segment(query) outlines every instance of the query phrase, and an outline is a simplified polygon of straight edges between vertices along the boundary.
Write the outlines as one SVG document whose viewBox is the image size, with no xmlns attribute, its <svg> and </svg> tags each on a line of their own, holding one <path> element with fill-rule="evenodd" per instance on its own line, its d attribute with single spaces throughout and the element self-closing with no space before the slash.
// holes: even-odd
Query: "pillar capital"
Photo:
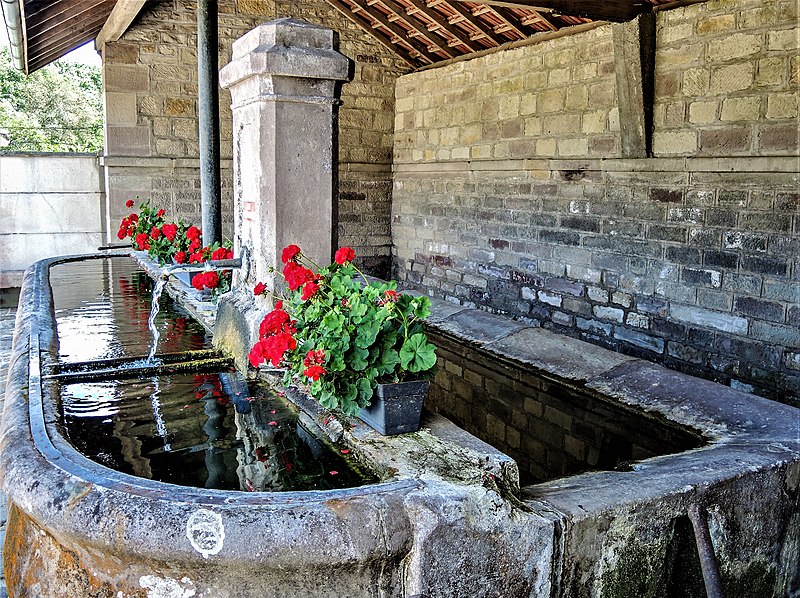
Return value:
<svg viewBox="0 0 800 598">
<path fill-rule="evenodd" d="M 350 60 L 335 50 L 334 31 L 292 18 L 283 18 L 260 25 L 233 43 L 232 61 L 220 71 L 220 82 L 223 87 L 232 89 L 244 81 L 254 77 L 266 77 L 271 80 L 278 77 L 342 81 L 349 80 Z"/>
</svg>

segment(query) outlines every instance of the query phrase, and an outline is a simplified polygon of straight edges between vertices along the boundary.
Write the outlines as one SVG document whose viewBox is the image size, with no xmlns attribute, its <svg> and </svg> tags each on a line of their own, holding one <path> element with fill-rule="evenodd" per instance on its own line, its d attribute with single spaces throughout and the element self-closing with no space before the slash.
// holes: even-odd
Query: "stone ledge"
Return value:
<svg viewBox="0 0 800 598">
<path fill-rule="evenodd" d="M 189 168 L 199 169 L 200 165 L 199 158 L 168 158 L 152 156 L 150 157 L 135 157 L 107 155 L 100 157 L 100 165 L 104 167 L 127 167 L 168 169 Z M 233 160 L 229 159 L 224 159 L 219 161 L 222 169 L 232 169 L 233 165 Z"/>
<path fill-rule="evenodd" d="M 749 157 L 690 158 L 606 159 L 575 159 L 567 160 L 545 159 L 493 160 L 418 162 L 394 162 L 393 172 L 398 175 L 427 173 L 431 174 L 475 172 L 538 171 L 582 170 L 608 172 L 678 172 L 683 173 L 700 172 L 777 173 L 796 174 L 798 156 L 753 156 Z"/>
</svg>

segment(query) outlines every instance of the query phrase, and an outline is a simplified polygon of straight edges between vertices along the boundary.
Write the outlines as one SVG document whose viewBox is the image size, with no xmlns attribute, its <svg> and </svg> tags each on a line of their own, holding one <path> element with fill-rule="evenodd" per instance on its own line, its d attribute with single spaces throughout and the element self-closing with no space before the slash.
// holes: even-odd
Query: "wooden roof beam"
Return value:
<svg viewBox="0 0 800 598">
<path fill-rule="evenodd" d="M 447 7 L 453 12 L 457 13 L 457 15 L 469 22 L 472 26 L 480 32 L 488 39 L 495 45 L 502 45 L 506 40 L 499 36 L 493 31 L 486 29 L 483 23 L 474 16 L 471 12 L 460 5 L 460 0 L 441 0 L 435 4 Z M 470 39 L 477 39 L 471 36 Z"/>
<path fill-rule="evenodd" d="M 412 17 L 407 13 L 405 8 L 393 0 L 380 0 L 382 4 L 405 22 L 413 31 L 408 34 L 409 37 L 415 37 L 419 36 L 428 41 L 430 46 L 434 47 L 451 59 L 455 55 L 449 51 L 446 45 L 441 45 L 437 43 L 435 37 L 431 36 L 426 27 L 424 22 Z M 422 22 L 422 27 L 416 24 Z"/>
<path fill-rule="evenodd" d="M 623 22 L 631 20 L 644 13 L 652 12 L 652 4 L 643 0 L 481 0 L 482 4 L 518 9 L 549 9 L 559 14 L 616 22 Z M 455 3 L 463 2 L 468 0 L 450 0 Z"/>
<path fill-rule="evenodd" d="M 551 31 L 555 31 L 560 28 L 554 24 L 548 13 L 530 9 L 530 15 L 523 18 L 521 22 L 526 25 L 530 25 L 536 23 L 541 23 Z"/>
<path fill-rule="evenodd" d="M 412 6 L 406 7 L 406 13 L 419 21 L 424 23 L 428 31 L 433 32 L 437 32 L 446 39 L 448 47 L 463 46 L 467 52 L 475 51 L 475 47 L 469 43 L 469 38 L 466 36 L 456 27 L 451 26 L 437 11 L 429 9 L 421 0 L 404 0 Z M 420 13 L 423 17 L 418 16 Z"/>
<path fill-rule="evenodd" d="M 489 7 L 492 12 L 512 31 L 519 36 L 520 39 L 524 39 L 529 36 L 530 32 L 525 32 L 514 23 L 519 21 L 505 9 L 501 7 Z"/>
<path fill-rule="evenodd" d="M 420 57 L 414 56 L 409 48 L 392 42 L 391 38 L 375 27 L 372 22 L 358 13 L 364 11 L 361 8 L 352 6 L 342 0 L 325 0 L 331 5 L 352 21 L 363 30 L 373 37 L 385 47 L 405 60 L 410 64 L 417 67 L 432 63 L 433 61 Z"/>
<path fill-rule="evenodd" d="M 442 59 L 428 49 L 427 45 L 423 45 L 413 38 L 408 37 L 408 32 L 402 29 L 387 19 L 383 14 L 378 11 L 374 11 L 370 12 L 367 5 L 360 0 L 349 0 L 351 4 L 358 7 L 362 10 L 367 12 L 372 20 L 380 24 L 382 27 L 407 43 L 422 56 L 433 62 L 435 62 Z"/>
<path fill-rule="evenodd" d="M 117 0 L 117 1 L 104 25 L 95 39 L 95 47 L 99 52 L 105 43 L 118 41 L 142 10 L 147 0 Z"/>
</svg>

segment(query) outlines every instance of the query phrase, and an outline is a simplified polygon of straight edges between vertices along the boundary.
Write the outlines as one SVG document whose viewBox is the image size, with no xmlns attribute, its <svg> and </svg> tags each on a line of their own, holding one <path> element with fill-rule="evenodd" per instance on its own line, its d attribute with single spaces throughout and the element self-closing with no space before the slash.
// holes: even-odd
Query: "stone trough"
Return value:
<svg viewBox="0 0 800 598">
<path fill-rule="evenodd" d="M 433 333 L 456 344 L 489 371 L 506 368 L 513 390 L 514 368 L 536 373 L 548 385 L 560 385 L 640 415 L 642 427 L 655 420 L 687 431 L 703 442 L 701 447 L 629 463 L 623 470 L 592 471 L 520 487 L 517 461 L 441 416 L 429 412 L 420 432 L 387 439 L 361 425 L 340 427 L 299 393 L 291 395 L 305 410 L 309 427 L 336 437 L 381 479 L 378 483 L 342 490 L 272 493 L 208 490 L 171 485 L 116 472 L 83 457 L 65 439 L 58 425 L 58 406 L 42 385 L 44 367 L 55 360 L 57 341 L 48 275 L 51 259 L 27 271 L 21 295 L 3 420 L 0 465 L 3 488 L 9 499 L 9 525 L 5 548 L 6 575 L 11 596 L 181 596 L 652 596 L 699 595 L 703 587 L 687 513 L 692 504 L 702 506 L 727 596 L 784 596 L 798 593 L 800 457 L 798 410 L 494 316 L 438 302 L 428 323 Z M 212 326 L 214 311 L 194 308 Z M 192 293 L 176 292 L 190 301 Z"/>
</svg>

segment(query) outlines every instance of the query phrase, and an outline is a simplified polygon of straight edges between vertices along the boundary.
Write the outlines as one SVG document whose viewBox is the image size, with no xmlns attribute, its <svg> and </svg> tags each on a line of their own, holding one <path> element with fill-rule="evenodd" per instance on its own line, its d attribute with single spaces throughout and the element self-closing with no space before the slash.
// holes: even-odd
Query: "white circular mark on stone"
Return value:
<svg viewBox="0 0 800 598">
<path fill-rule="evenodd" d="M 193 548 L 199 552 L 206 559 L 211 555 L 216 555 L 222 550 L 225 534 L 222 517 L 218 514 L 206 509 L 199 509 L 191 514 L 187 522 L 186 534 Z"/>
<path fill-rule="evenodd" d="M 147 598 L 191 598 L 196 595 L 195 589 L 189 588 L 185 588 L 184 585 L 192 585 L 191 579 L 185 578 L 179 582 L 177 580 L 169 578 L 161 578 L 151 575 L 141 576 L 139 582 L 141 588 L 147 589 Z"/>
</svg>

